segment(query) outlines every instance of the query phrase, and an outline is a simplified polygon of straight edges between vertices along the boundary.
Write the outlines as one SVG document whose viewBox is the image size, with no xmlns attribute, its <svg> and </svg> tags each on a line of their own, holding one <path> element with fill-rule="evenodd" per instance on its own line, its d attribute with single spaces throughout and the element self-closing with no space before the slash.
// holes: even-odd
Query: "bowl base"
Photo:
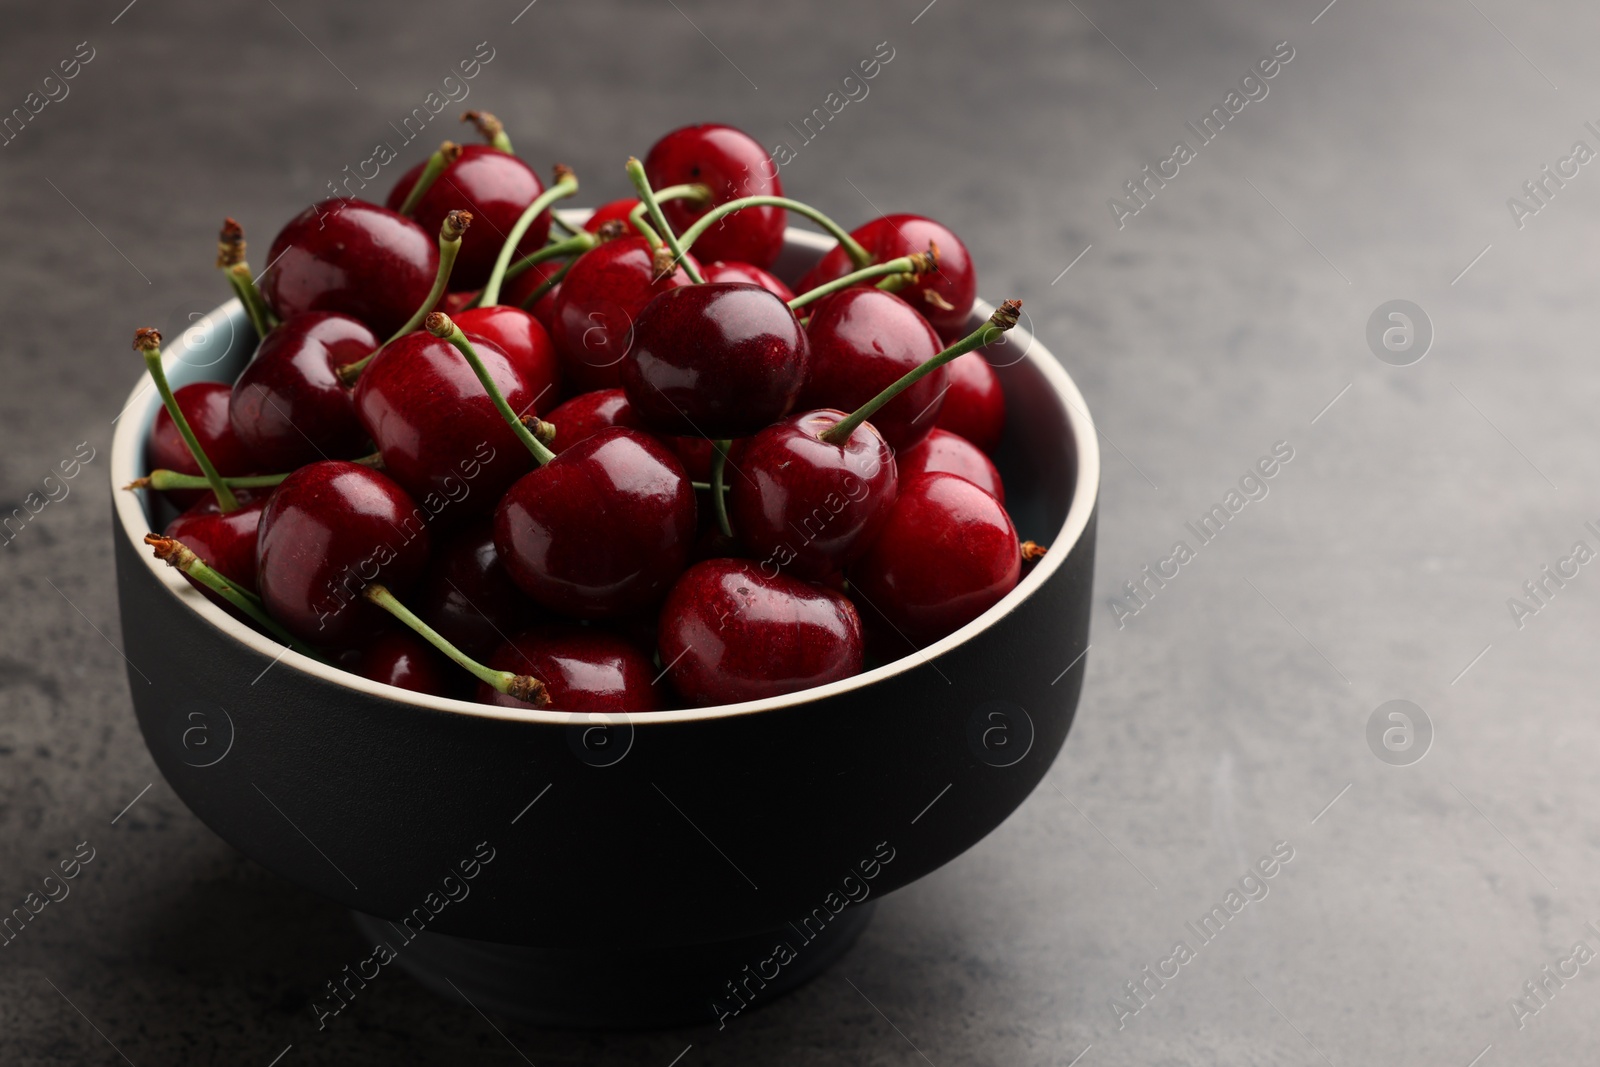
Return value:
<svg viewBox="0 0 1600 1067">
<path fill-rule="evenodd" d="M 737 939 L 695 945 L 639 950 L 554 949 L 500 944 L 427 932 L 417 935 L 398 952 L 396 962 L 422 985 L 444 996 L 466 1000 L 476 1008 L 540 1027 L 626 1029 L 665 1028 L 730 1022 L 745 1011 L 799 987 L 835 962 L 854 942 L 871 919 L 876 901 L 848 907 L 810 939 L 793 925 Z M 374 942 L 395 941 L 392 924 L 367 914 L 351 911 L 359 931 Z"/>
</svg>

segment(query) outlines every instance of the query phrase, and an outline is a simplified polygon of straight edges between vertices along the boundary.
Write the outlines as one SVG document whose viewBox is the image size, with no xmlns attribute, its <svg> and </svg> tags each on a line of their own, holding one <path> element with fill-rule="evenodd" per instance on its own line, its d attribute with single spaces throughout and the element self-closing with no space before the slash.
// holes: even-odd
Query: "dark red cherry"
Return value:
<svg viewBox="0 0 1600 1067">
<path fill-rule="evenodd" d="M 657 281 L 651 247 L 644 237 L 624 237 L 607 241 L 579 257 L 560 286 L 553 310 L 552 337 L 562 364 L 563 379 L 572 393 L 620 386 L 621 366 L 634 342 L 634 323 L 644 308 L 657 294 L 691 283 L 681 266 Z"/>
<path fill-rule="evenodd" d="M 917 276 L 913 282 L 898 292 L 942 334 L 963 335 L 977 291 L 975 272 L 966 247 L 955 234 L 941 224 L 921 216 L 900 214 L 876 218 L 850 233 L 880 263 L 914 253 L 925 252 L 932 241 L 939 249 L 938 271 Z M 854 271 L 855 267 L 842 247 L 836 245 L 802 279 L 798 287 L 802 293 Z"/>
<path fill-rule="evenodd" d="M 631 213 L 641 202 L 635 198 L 626 198 L 608 202 L 597 207 L 583 225 L 584 229 L 591 234 L 598 233 L 601 227 L 608 221 L 617 220 L 629 225 L 629 231 L 634 232 L 629 220 Z"/>
<path fill-rule="evenodd" d="M 869 422 L 858 425 L 843 446 L 821 440 L 821 435 L 846 417 L 842 411 L 822 410 L 791 416 L 748 439 L 729 478 L 729 508 L 732 528 L 744 547 L 771 572 L 783 570 L 808 579 L 820 579 L 840 570 L 866 550 L 886 520 L 898 486 L 896 460 L 887 443 Z"/>
<path fill-rule="evenodd" d="M 174 390 L 174 397 L 205 453 L 223 477 L 251 474 L 261 469 L 251 452 L 235 432 L 228 417 L 232 391 L 228 384 L 217 382 L 195 382 Z M 164 405 L 155 417 L 147 444 L 148 469 L 164 469 L 197 476 L 203 473 Z M 169 490 L 166 494 L 177 506 L 187 508 L 213 497 L 209 490 Z"/>
<path fill-rule="evenodd" d="M 204 562 L 237 584 L 252 592 L 257 589 L 257 536 L 259 523 L 270 491 L 234 490 L 240 506 L 229 512 L 221 512 L 214 496 L 207 492 L 204 499 L 179 515 L 165 528 L 164 535 L 182 542 Z M 222 599 L 191 579 L 191 583 L 221 605 Z"/>
<path fill-rule="evenodd" d="M 449 285 L 454 290 L 480 289 L 486 284 L 502 245 L 524 211 L 544 192 L 544 186 L 535 172 L 519 158 L 489 145 L 471 144 L 463 147 L 458 157 L 444 168 L 416 204 L 410 215 L 425 232 L 437 235 L 448 212 L 459 208 L 471 211 L 474 226 L 463 236 Z M 533 222 L 518 245 L 518 255 L 530 254 L 546 243 L 551 222 L 548 209 Z M 388 196 L 386 207 L 398 211 L 427 164 L 424 159 L 400 177 Z"/>
<path fill-rule="evenodd" d="M 688 199 L 667 200 L 660 207 L 674 231 L 681 233 L 709 209 L 735 199 L 759 195 L 783 196 L 777 167 L 757 141 L 741 131 L 728 126 L 709 124 L 681 128 L 662 137 L 651 149 L 644 162 L 646 175 L 655 190 L 678 184 L 705 184 L 712 193 L 709 203 L 697 203 Z M 782 249 L 787 212 L 779 207 L 748 208 L 726 217 L 703 234 L 693 247 L 701 260 L 740 260 L 763 268 L 770 267 Z"/>
<path fill-rule="evenodd" d="M 656 604 L 684 568 L 696 529 L 696 503 L 693 489 L 677 457 L 661 443 L 638 431 L 618 427 L 604 430 L 576 444 L 516 482 L 505 495 L 495 513 L 495 543 L 515 583 L 534 600 L 550 610 L 578 618 L 616 618 L 642 611 Z"/>
<path fill-rule="evenodd" d="M 258 458 L 265 470 L 286 471 L 319 459 L 351 458 L 365 451 L 368 435 L 357 417 L 348 387 L 338 378 L 337 368 L 361 359 L 377 349 L 381 341 L 360 320 L 330 312 L 313 312 L 291 318 L 269 332 L 234 385 L 229 416 L 235 433 Z"/>
<path fill-rule="evenodd" d="M 931 643 L 978 617 L 1016 587 L 1020 574 L 1020 550 L 1016 532 L 1005 510 L 994 497 L 967 480 L 954 474 L 936 472 L 905 481 L 881 533 L 868 551 L 849 571 L 852 587 L 858 591 L 868 613 L 878 612 L 894 630 L 919 646 Z"/>
<path fill-rule="evenodd" d="M 807 332 L 812 354 L 811 371 L 799 403 L 808 408 L 838 408 L 848 412 L 858 408 L 882 390 L 941 351 L 943 346 L 931 326 L 897 295 L 871 288 L 851 288 L 823 298 L 813 305 Z M 936 423 L 946 382 L 946 368 L 940 367 L 911 385 L 872 416 L 872 422 L 896 452 L 917 443 Z"/>
<path fill-rule="evenodd" d="M 449 679 L 454 668 L 441 654 L 425 641 L 409 631 L 390 629 L 380 633 L 361 648 L 353 666 L 354 672 L 371 680 L 428 695 L 443 696 L 449 692 Z"/>
<path fill-rule="evenodd" d="M 414 610 L 427 623 L 466 654 L 481 661 L 508 638 L 531 624 L 535 608 L 513 583 L 494 544 L 492 518 L 485 516 L 474 519 L 436 547 L 417 591 Z"/>
<path fill-rule="evenodd" d="M 465 291 L 447 292 L 435 307 L 454 318 L 472 306 L 482 290 Z"/>
<path fill-rule="evenodd" d="M 454 516 L 486 513 L 513 482 L 533 468 L 532 458 L 485 391 L 473 369 L 451 344 L 418 330 L 390 343 L 360 375 L 354 393 L 356 410 L 382 456 L 385 471 L 435 515 L 447 507 Z M 514 411 L 525 417 L 534 414 L 535 391 L 517 366 L 493 343 L 477 337 L 471 339 L 490 375 Z"/>
<path fill-rule="evenodd" d="M 751 264 L 734 261 L 715 261 L 700 268 L 702 276 L 706 282 L 734 282 L 758 285 L 770 291 L 786 302 L 793 300 L 796 295 L 785 283 L 769 272 Z"/>
<path fill-rule="evenodd" d="M 712 706 L 774 697 L 844 679 L 862 671 L 863 641 L 860 618 L 849 600 L 837 593 L 779 574 L 748 560 L 712 559 L 693 565 L 674 586 L 661 611 L 659 653 L 673 688 L 694 706 Z"/>
<path fill-rule="evenodd" d="M 936 424 L 939 428 L 958 434 L 985 452 L 992 454 L 999 445 L 1005 422 L 1005 397 L 996 373 L 981 352 L 965 353 L 946 366 L 948 388 Z"/>
<path fill-rule="evenodd" d="M 545 418 L 556 427 L 555 438 L 549 447 L 558 454 L 604 429 L 616 426 L 639 430 L 643 429 L 623 391 L 619 389 L 605 389 L 580 394 L 567 400 L 549 412 Z"/>
<path fill-rule="evenodd" d="M 432 232 L 386 208 L 354 199 L 334 198 L 311 206 L 288 223 L 273 241 L 261 287 L 267 302 L 282 321 L 312 311 L 329 311 L 349 315 L 366 323 L 379 337 L 388 337 L 405 324 L 430 293 L 438 269 L 437 224 Z"/>
<path fill-rule="evenodd" d="M 896 460 L 901 479 L 907 483 L 922 474 L 936 472 L 950 473 L 966 479 L 992 495 L 1003 505 L 1005 494 L 1000 474 L 982 450 L 962 436 L 936 427 L 912 448 L 897 453 Z"/>
<path fill-rule="evenodd" d="M 560 392 L 560 365 L 546 328 L 532 315 L 513 306 L 497 305 L 467 310 L 453 316 L 460 329 L 470 336 L 484 338 L 496 344 L 522 373 L 541 410 L 554 407 Z"/>
<path fill-rule="evenodd" d="M 566 266 L 564 262 L 556 260 L 548 260 L 534 265 L 508 281 L 502 291 L 502 300 L 509 305 L 520 307 L 529 295 Z M 556 299 L 561 287 L 559 281 L 535 303 L 530 311 L 551 336 L 553 345 Z M 446 308 L 446 312 L 454 317 L 456 312 Z"/>
<path fill-rule="evenodd" d="M 556 427 L 556 437 L 550 447 L 557 453 L 607 427 L 620 426 L 641 430 L 645 429 L 621 389 L 606 389 L 580 394 L 568 400 L 544 417 Z M 713 447 L 708 439 L 680 436 L 656 435 L 678 456 L 691 480 L 704 481 L 709 480 Z"/>
<path fill-rule="evenodd" d="M 806 332 L 783 300 L 760 286 L 736 283 L 708 283 L 669 290 L 653 299 L 636 318 L 633 347 L 622 364 L 622 386 L 642 423 L 659 432 L 717 439 L 749 435 L 789 413 L 799 396 L 811 362 Z"/>
<path fill-rule="evenodd" d="M 348 646 L 377 631 L 387 616 L 361 595 L 368 584 L 378 581 L 400 595 L 422 574 L 431 542 L 425 514 L 397 483 L 376 469 L 336 460 L 315 462 L 290 474 L 271 495 L 261 518 L 257 547 L 257 586 L 267 613 L 293 634 L 313 644 L 336 647 Z"/>
<path fill-rule="evenodd" d="M 493 669 L 533 676 L 545 685 L 550 701 L 547 710 L 578 713 L 620 713 L 657 711 L 664 705 L 655 678 L 659 673 L 646 653 L 626 638 L 592 627 L 546 626 L 518 634 L 495 651 L 485 664 Z M 483 703 L 506 707 L 530 708 L 534 706 L 479 683 L 476 699 Z"/>
</svg>

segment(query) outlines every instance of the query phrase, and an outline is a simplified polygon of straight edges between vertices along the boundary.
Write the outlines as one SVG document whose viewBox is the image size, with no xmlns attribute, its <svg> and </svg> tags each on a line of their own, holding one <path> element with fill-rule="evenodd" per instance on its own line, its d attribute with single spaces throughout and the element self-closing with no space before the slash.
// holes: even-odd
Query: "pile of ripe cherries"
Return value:
<svg viewBox="0 0 1600 1067">
<path fill-rule="evenodd" d="M 758 700 L 840 680 L 943 637 L 1000 601 L 1043 549 L 1017 538 L 992 461 L 1005 418 L 1001 387 L 981 351 L 1017 321 L 1014 301 L 967 334 L 977 284 L 964 244 L 940 223 L 910 214 L 884 216 L 848 232 L 810 206 L 783 197 L 775 166 L 753 138 L 725 125 L 692 126 L 669 133 L 627 168 L 639 197 L 603 205 L 579 228 L 553 216 L 551 205 L 577 192 L 577 177 L 559 165 L 548 189 L 488 113 L 468 112 L 487 143 L 444 146 L 399 179 L 385 206 L 341 197 L 311 206 L 277 234 L 257 285 L 237 222 L 223 226 L 218 261 L 261 341 L 236 382 L 167 386 L 157 330 L 141 329 L 134 339 L 165 402 L 147 441 L 149 474 L 128 488 L 163 494 L 182 513 L 146 542 L 205 593 L 290 647 L 374 680 L 430 694 L 581 713 L 642 712 Z M 838 240 L 793 290 L 772 274 L 791 213 L 814 221 Z"/>
</svg>

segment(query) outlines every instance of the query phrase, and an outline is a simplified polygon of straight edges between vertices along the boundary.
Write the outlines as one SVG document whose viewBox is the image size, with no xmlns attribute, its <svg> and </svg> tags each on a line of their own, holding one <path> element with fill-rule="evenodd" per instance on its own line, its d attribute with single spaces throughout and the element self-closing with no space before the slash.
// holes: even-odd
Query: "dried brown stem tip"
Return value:
<svg viewBox="0 0 1600 1067">
<path fill-rule="evenodd" d="M 518 675 L 511 678 L 505 694 L 540 708 L 550 707 L 551 702 L 547 689 L 541 681 L 530 676 Z"/>
<path fill-rule="evenodd" d="M 1046 546 L 1042 546 L 1030 540 L 1021 542 L 1020 547 L 1021 559 L 1025 562 L 1034 562 L 1044 557 L 1048 551 Z"/>
<path fill-rule="evenodd" d="M 426 317 L 424 321 L 425 328 L 436 337 L 445 338 L 451 335 L 454 329 L 454 324 L 448 315 L 442 312 L 431 312 Z"/>
<path fill-rule="evenodd" d="M 600 225 L 595 235 L 600 242 L 612 240 L 625 236 L 629 230 L 627 225 L 622 219 L 610 219 Z"/>
<path fill-rule="evenodd" d="M 993 314 L 989 321 L 989 325 L 1000 330 L 1008 330 L 1017 325 L 1022 308 L 1022 300 L 1006 300 Z"/>
<path fill-rule="evenodd" d="M 911 274 L 922 274 L 936 272 L 939 268 L 939 264 L 941 256 L 937 244 L 930 240 L 928 250 L 922 253 L 913 253 L 908 256 L 912 263 Z"/>
<path fill-rule="evenodd" d="M 554 424 L 540 419 L 535 415 L 528 415 L 521 418 L 521 423 L 542 443 L 548 446 L 555 440 L 557 430 Z"/>
<path fill-rule="evenodd" d="M 669 276 L 678 268 L 678 261 L 670 247 L 664 245 L 655 249 L 653 256 L 653 265 L 656 280 Z"/>
<path fill-rule="evenodd" d="M 242 227 L 235 219 L 227 216 L 220 231 L 218 241 L 218 253 L 216 265 L 219 269 L 226 269 L 241 263 L 246 259 L 246 244 Z"/>
<path fill-rule="evenodd" d="M 557 184 L 569 178 L 575 177 L 575 171 L 569 166 L 557 162 L 553 167 L 553 184 Z"/>
<path fill-rule="evenodd" d="M 448 213 L 441 227 L 441 235 L 447 240 L 459 240 L 470 226 L 473 220 L 472 212 L 458 209 Z"/>
<path fill-rule="evenodd" d="M 152 483 L 150 477 L 140 477 L 122 487 L 125 491 L 129 491 L 150 488 Z"/>
<path fill-rule="evenodd" d="M 440 144 L 439 152 L 446 166 L 459 158 L 463 151 L 463 147 L 449 140 L 445 140 Z"/>
<path fill-rule="evenodd" d="M 493 143 L 504 131 L 503 123 L 493 114 L 485 111 L 477 110 L 466 110 L 461 117 L 461 121 L 471 123 L 477 130 L 486 142 Z"/>
<path fill-rule="evenodd" d="M 149 532 L 144 538 L 144 542 L 152 547 L 156 558 L 180 570 L 197 558 L 191 550 L 176 539 Z"/>
<path fill-rule="evenodd" d="M 135 331 L 133 346 L 134 350 L 142 352 L 159 352 L 162 340 L 162 335 L 158 329 L 151 327 L 141 327 Z"/>
</svg>

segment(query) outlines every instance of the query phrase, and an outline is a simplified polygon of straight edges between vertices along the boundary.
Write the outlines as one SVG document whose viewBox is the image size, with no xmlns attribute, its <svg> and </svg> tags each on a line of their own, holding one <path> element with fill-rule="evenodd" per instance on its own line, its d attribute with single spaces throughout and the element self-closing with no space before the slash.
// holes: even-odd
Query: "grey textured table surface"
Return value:
<svg viewBox="0 0 1600 1067">
<path fill-rule="evenodd" d="M 709 2 L 316 5 L 114 0 L 102 5 L 10 5 L 0 37 L 0 110 L 10 110 L 76 50 L 94 58 L 0 153 L 4 219 L 0 511 L 8 512 L 86 441 L 97 457 L 0 551 L 0 905 L 16 905 L 83 840 L 96 851 L 81 877 L 0 953 L 0 1063 L 60 1063 L 1019 1064 L 1592 1064 L 1598 996 L 1589 966 L 1533 1000 L 1523 984 L 1600 949 L 1600 791 L 1593 641 L 1600 614 L 1591 566 L 1533 602 L 1522 587 L 1596 535 L 1595 235 L 1600 232 L 1600 179 L 1573 157 L 1575 141 L 1600 149 L 1595 5 L 1481 0 L 984 4 L 961 0 L 772 7 Z M 986 296 L 1019 296 L 1094 405 L 1105 453 L 1095 629 L 1079 720 L 1046 784 L 1002 827 L 958 861 L 885 901 L 868 933 L 835 970 L 727 1029 L 613 1036 L 536 1032 L 433 996 L 400 975 L 387 976 L 319 1034 L 306 1001 L 360 946 L 346 914 L 247 862 L 199 823 L 158 778 L 129 709 L 111 579 L 105 464 L 111 419 L 138 370 L 128 331 L 220 303 L 210 243 L 224 213 L 243 218 L 259 243 L 381 138 L 483 40 L 494 50 L 469 99 L 502 115 L 528 157 L 577 166 L 592 203 L 624 192 L 621 160 L 676 124 L 717 119 L 799 147 L 785 185 L 850 220 L 897 208 L 939 216 L 972 246 Z M 1367 321 L 1394 298 L 1420 304 L 1436 334 L 1429 351 L 1374 357 Z M 1426 759 L 1369 745 L 1368 719 L 1390 699 L 1415 701 L 1435 733 Z M 1204 546 L 1187 529 L 1281 441 L 1294 457 Z M 1294 855 L 1209 943 L 1188 930 L 1279 841 Z M 790 131 L 884 40 L 895 58 L 810 144 Z M 1282 41 L 1293 54 L 1208 144 L 1190 130 Z M 1108 601 L 1183 538 L 1196 552 L 1131 618 Z M 1173 175 L 1120 228 L 1109 201 L 1147 164 Z M 1124 983 L 1175 969 L 1135 1015 Z M 1185 137 L 1195 158 L 1163 165 Z M 1181 937 L 1194 958 L 1165 964 Z"/>
</svg>

